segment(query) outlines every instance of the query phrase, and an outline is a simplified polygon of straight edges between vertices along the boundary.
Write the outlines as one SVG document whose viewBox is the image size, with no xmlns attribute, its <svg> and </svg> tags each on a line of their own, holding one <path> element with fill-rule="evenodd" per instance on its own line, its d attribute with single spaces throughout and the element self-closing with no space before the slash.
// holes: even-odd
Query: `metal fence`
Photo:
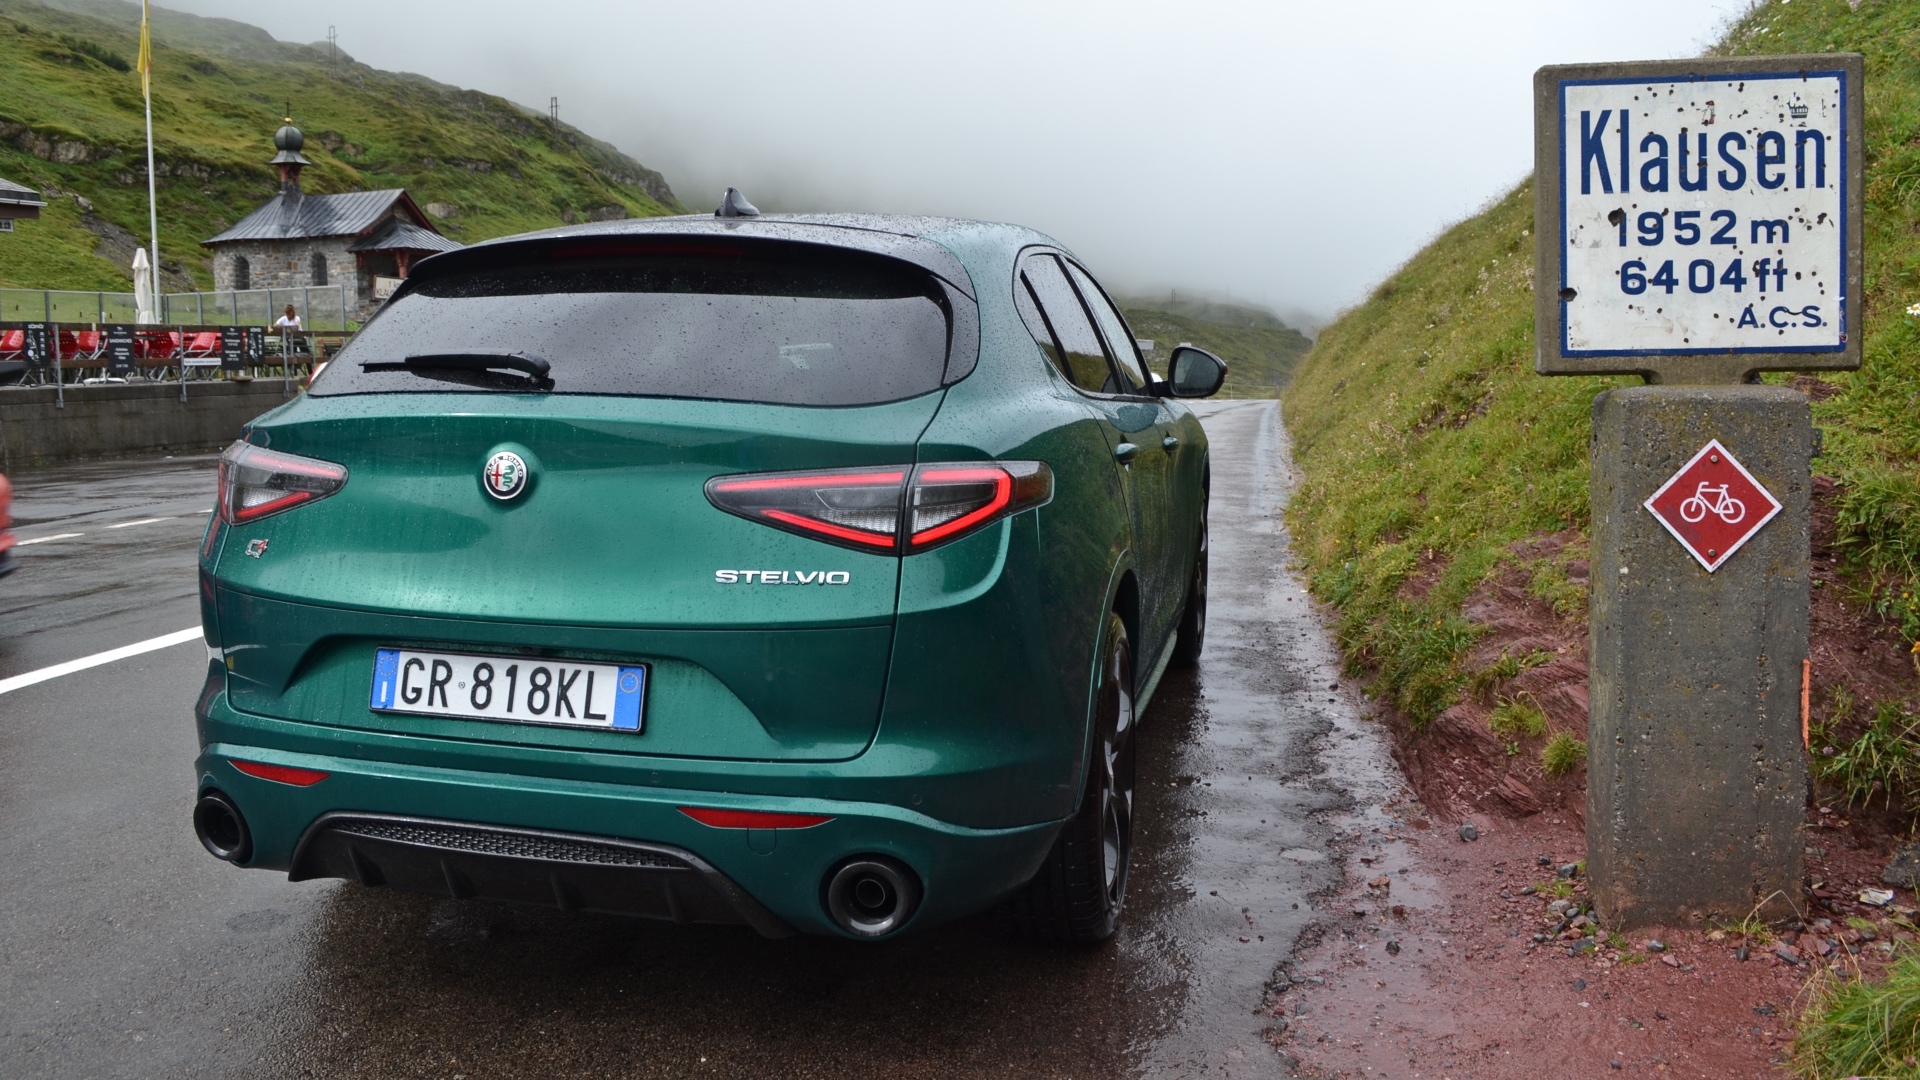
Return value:
<svg viewBox="0 0 1920 1080">
<path fill-rule="evenodd" d="M 270 325 L 292 304 L 307 330 L 348 333 L 358 328 L 345 285 L 321 287 L 162 294 L 157 313 L 160 325 Z M 136 322 L 137 311 L 133 292 L 0 289 L 0 322 L 38 322 L 95 325 Z"/>
</svg>

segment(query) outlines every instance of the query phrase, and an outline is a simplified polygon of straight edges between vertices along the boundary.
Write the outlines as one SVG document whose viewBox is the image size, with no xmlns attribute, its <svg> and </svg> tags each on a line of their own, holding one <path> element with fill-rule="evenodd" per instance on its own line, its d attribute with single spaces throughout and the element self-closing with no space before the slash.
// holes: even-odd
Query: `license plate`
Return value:
<svg viewBox="0 0 1920 1080">
<path fill-rule="evenodd" d="M 376 654 L 370 708 L 379 712 L 593 728 L 638 733 L 643 730 L 647 668 L 643 665 L 589 664 L 555 660 L 382 648 Z"/>
</svg>

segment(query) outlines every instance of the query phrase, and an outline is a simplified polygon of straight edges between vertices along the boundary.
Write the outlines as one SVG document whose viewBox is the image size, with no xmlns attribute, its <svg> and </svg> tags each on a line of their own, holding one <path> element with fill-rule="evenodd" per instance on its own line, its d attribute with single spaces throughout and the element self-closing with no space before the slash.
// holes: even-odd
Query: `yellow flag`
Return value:
<svg viewBox="0 0 1920 1080">
<path fill-rule="evenodd" d="M 142 18 L 138 59 L 138 69 L 142 76 L 144 93 L 150 93 L 151 57 L 150 14 L 147 0 L 142 0 Z"/>
</svg>

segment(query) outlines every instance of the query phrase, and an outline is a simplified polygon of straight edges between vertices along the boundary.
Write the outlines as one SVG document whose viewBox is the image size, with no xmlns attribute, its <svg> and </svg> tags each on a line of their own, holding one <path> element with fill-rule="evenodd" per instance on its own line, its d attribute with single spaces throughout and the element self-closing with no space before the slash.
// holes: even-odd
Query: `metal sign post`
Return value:
<svg viewBox="0 0 1920 1080">
<path fill-rule="evenodd" d="M 1603 392 L 1594 401 L 1587 844 L 1593 895 L 1601 914 L 1620 928 L 1714 917 L 1785 916 L 1804 910 L 1803 830 L 1806 772 L 1800 712 L 1804 660 L 1808 657 L 1810 460 L 1814 445 L 1807 400 L 1798 391 L 1755 383 L 1758 371 L 1858 368 L 1860 356 L 1863 59 L 1855 53 L 1548 67 L 1536 73 L 1536 369 L 1543 375 L 1640 374 L 1650 385 Z"/>
</svg>

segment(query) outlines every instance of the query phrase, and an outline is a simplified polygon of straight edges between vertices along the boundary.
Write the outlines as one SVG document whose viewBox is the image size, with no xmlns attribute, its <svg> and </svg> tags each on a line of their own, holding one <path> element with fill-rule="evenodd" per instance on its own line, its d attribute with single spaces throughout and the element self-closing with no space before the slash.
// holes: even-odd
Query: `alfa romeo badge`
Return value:
<svg viewBox="0 0 1920 1080">
<path fill-rule="evenodd" d="M 510 501 L 524 492 L 528 481 L 528 468 L 524 459 L 512 451 L 500 450 L 491 455 L 482 470 L 482 481 L 487 494 L 500 501 Z"/>
</svg>

